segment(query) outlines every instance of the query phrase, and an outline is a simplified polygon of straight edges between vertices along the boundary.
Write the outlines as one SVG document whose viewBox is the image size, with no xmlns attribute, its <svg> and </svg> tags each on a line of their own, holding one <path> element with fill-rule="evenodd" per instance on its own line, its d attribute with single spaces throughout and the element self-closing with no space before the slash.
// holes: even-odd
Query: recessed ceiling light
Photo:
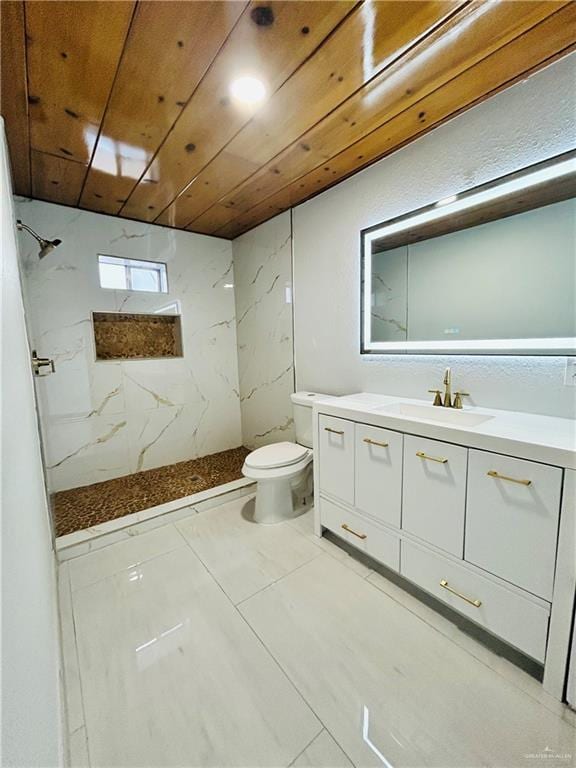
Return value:
<svg viewBox="0 0 576 768">
<path fill-rule="evenodd" d="M 441 200 L 436 203 L 436 206 L 441 206 L 449 204 L 454 202 L 458 199 L 458 195 L 452 195 Z"/>
<path fill-rule="evenodd" d="M 266 87 L 262 81 L 254 77 L 248 76 L 244 76 L 233 81 L 230 88 L 232 96 L 239 101 L 249 104 L 254 104 L 263 100 L 266 95 Z"/>
</svg>

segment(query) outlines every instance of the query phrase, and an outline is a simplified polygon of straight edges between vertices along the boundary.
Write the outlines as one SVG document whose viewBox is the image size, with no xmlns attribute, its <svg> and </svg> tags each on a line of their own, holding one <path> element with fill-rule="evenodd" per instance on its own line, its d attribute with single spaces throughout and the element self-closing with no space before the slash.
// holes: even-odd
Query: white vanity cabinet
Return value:
<svg viewBox="0 0 576 768">
<path fill-rule="evenodd" d="M 552 601 L 562 481 L 562 469 L 529 461 L 476 450 L 469 450 L 465 559 L 470 562 L 548 601 Z"/>
<path fill-rule="evenodd" d="M 401 520 L 403 446 L 403 434 L 363 424 L 355 424 L 355 505 L 358 510 L 396 528 L 400 528 Z"/>
<path fill-rule="evenodd" d="M 438 441 L 407 435 L 404 439 L 404 471 L 402 528 L 419 538 L 459 557 L 463 556 L 467 461 L 467 448 Z"/>
<path fill-rule="evenodd" d="M 483 439 L 479 448 L 477 420 L 473 430 L 442 428 L 432 425 L 420 423 L 382 415 L 386 408 L 374 409 L 374 396 L 366 397 L 367 409 L 339 407 L 332 401 L 315 406 L 316 530 L 329 529 L 341 538 L 540 663 L 547 663 L 548 648 L 559 643 L 549 638 L 550 613 L 558 593 L 557 558 L 561 500 L 565 467 L 534 460 L 535 453 L 548 457 L 549 453 L 524 447 L 521 440 Z M 487 443 L 502 447 L 502 453 L 481 447 Z M 507 454 L 505 449 L 525 451 L 521 457 Z M 552 425 L 556 431 L 566 426 L 558 419 Z M 459 416 L 450 413 L 444 418 L 453 420 Z M 576 555 L 563 553 L 564 561 Z M 559 458 L 572 461 L 565 452 Z M 445 434 L 448 439 L 438 439 L 436 435 Z M 567 429 L 567 444 L 572 433 Z M 528 435 L 534 429 L 527 424 Z"/>
<path fill-rule="evenodd" d="M 323 492 L 350 505 L 354 505 L 354 436 L 355 426 L 353 422 L 346 420 L 329 416 L 321 416 L 319 422 L 319 452 L 322 458 L 320 465 L 320 482 Z"/>
</svg>

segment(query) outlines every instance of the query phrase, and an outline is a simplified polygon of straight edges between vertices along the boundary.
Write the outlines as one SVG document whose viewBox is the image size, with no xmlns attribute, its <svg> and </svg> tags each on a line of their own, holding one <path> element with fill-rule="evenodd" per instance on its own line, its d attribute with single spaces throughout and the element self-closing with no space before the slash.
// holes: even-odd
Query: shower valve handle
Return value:
<svg viewBox="0 0 576 768">
<path fill-rule="evenodd" d="M 42 374 L 40 370 L 44 367 L 49 367 L 50 369 L 49 373 L 54 373 L 55 369 L 54 360 L 49 358 L 42 358 L 38 357 L 36 350 L 32 350 L 32 366 L 34 375 L 38 376 L 49 375 L 47 374 Z"/>
</svg>

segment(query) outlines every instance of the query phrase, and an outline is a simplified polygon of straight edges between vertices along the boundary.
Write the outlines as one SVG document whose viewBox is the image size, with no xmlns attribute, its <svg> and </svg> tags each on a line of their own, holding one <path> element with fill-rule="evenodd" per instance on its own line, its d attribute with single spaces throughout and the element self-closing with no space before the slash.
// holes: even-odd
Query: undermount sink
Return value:
<svg viewBox="0 0 576 768">
<path fill-rule="evenodd" d="M 451 409 L 440 406 L 418 405 L 419 404 L 397 402 L 392 404 L 375 409 L 375 410 L 393 415 L 402 416 L 415 419 L 420 419 L 452 425 L 467 427 L 474 427 L 493 418 L 491 415 L 471 413 L 467 410 Z"/>
</svg>

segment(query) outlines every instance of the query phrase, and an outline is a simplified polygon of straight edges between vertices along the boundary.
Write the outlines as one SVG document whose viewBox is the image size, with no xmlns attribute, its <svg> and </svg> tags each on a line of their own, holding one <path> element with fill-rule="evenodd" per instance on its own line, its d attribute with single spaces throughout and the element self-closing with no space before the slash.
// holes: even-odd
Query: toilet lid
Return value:
<svg viewBox="0 0 576 768">
<path fill-rule="evenodd" d="M 291 465 L 296 463 L 304 458 L 308 455 L 308 449 L 295 443 L 289 442 L 281 442 L 262 447 L 249 454 L 245 461 L 246 465 L 254 469 L 266 469 L 277 468 Z"/>
</svg>

